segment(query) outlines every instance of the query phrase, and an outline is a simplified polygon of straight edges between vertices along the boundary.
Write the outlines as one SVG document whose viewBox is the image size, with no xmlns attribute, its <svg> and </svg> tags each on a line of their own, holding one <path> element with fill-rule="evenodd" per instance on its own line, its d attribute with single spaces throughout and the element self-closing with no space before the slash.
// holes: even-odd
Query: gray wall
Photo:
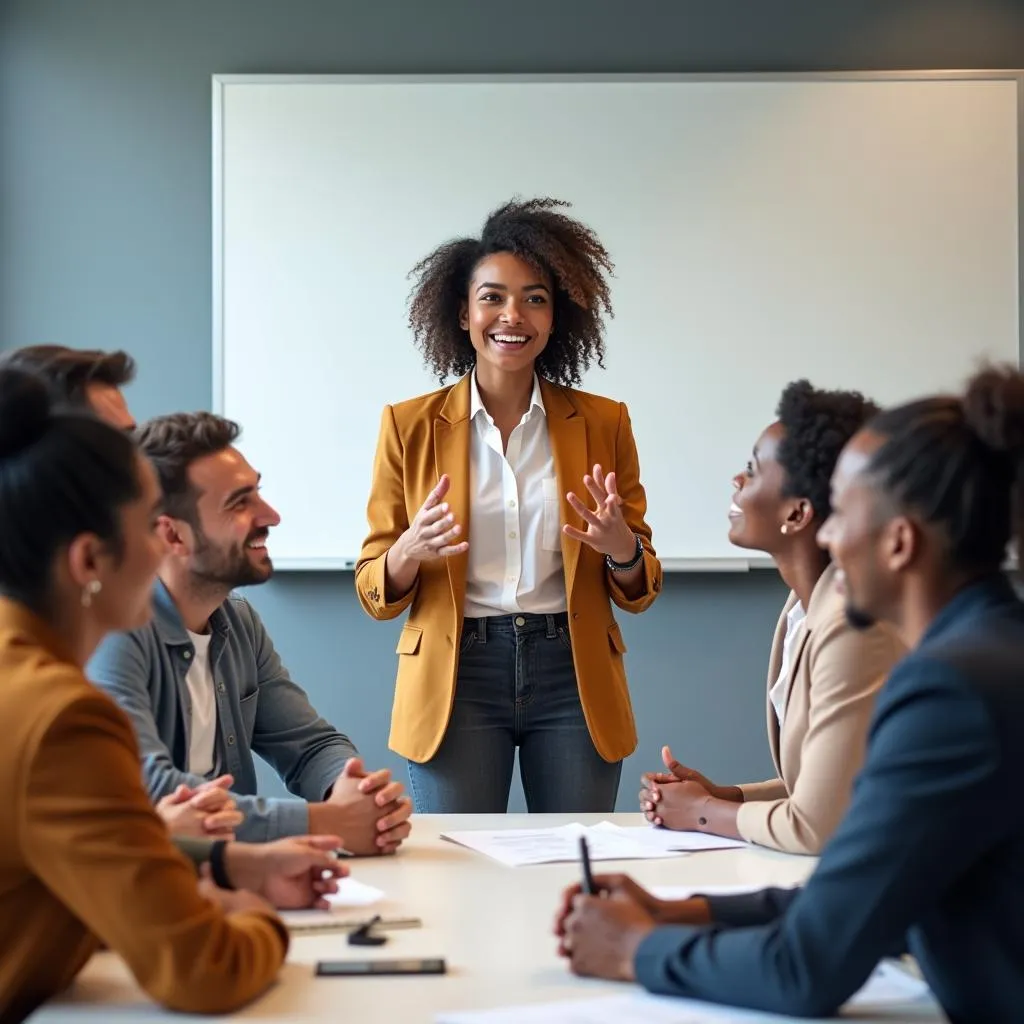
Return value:
<svg viewBox="0 0 1024 1024">
<path fill-rule="evenodd" d="M 211 395 L 210 76 L 215 73 L 564 72 L 742 71 L 1002 67 L 1024 66 L 1024 3 L 992 0 L 663 0 L 522 0 L 511 7 L 465 0 L 0 0 L 0 345 L 5 348 L 40 342 L 129 349 L 139 358 L 141 373 L 129 396 L 138 416 L 209 406 Z M 773 572 L 740 576 L 673 575 L 650 612 L 623 622 L 641 740 L 639 752 L 626 763 L 619 807 L 633 808 L 639 771 L 656 763 L 660 743 L 672 739 L 678 755 L 721 781 L 761 777 L 769 771 L 763 719 L 764 666 L 771 629 L 784 592 Z M 295 676 L 308 688 L 321 712 L 352 734 L 372 765 L 401 766 L 385 747 L 395 660 L 396 624 L 373 625 L 357 607 L 350 574 L 284 574 L 251 594 Z M 484 127 L 478 140 L 466 139 L 470 166 L 494 138 Z"/>
</svg>

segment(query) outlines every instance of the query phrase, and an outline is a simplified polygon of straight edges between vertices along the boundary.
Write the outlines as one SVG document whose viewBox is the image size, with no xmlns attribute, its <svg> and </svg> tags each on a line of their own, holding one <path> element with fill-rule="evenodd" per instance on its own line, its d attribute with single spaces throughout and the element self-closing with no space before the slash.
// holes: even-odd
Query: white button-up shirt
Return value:
<svg viewBox="0 0 1024 1024">
<path fill-rule="evenodd" d="M 807 614 L 801 603 L 797 602 L 788 612 L 786 633 L 783 642 L 783 652 L 779 675 L 769 692 L 769 697 L 775 710 L 780 730 L 784 724 L 786 705 L 789 690 L 788 685 L 789 675 L 792 669 L 792 653 L 794 645 L 801 631 Z"/>
<path fill-rule="evenodd" d="M 529 409 L 512 432 L 504 453 L 500 431 L 482 403 L 474 370 L 471 377 L 470 492 L 470 531 L 464 616 L 477 617 L 523 612 L 548 614 L 567 610 L 561 546 L 561 505 L 540 385 L 536 375 Z"/>
</svg>

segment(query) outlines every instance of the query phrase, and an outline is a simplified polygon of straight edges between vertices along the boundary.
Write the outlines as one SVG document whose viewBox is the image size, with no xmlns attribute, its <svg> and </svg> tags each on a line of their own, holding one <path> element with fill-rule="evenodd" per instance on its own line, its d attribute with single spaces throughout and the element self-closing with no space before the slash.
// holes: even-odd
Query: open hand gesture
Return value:
<svg viewBox="0 0 1024 1024">
<path fill-rule="evenodd" d="M 415 563 L 461 554 L 468 549 L 468 542 L 459 540 L 462 528 L 443 499 L 450 488 L 451 482 L 447 475 L 442 475 L 438 483 L 430 493 L 401 538 L 401 553 L 405 559 Z"/>
<path fill-rule="evenodd" d="M 585 475 L 583 479 L 584 485 L 596 503 L 596 509 L 590 510 L 573 491 L 567 494 L 568 502 L 584 521 L 587 529 L 581 530 L 567 524 L 562 527 L 565 535 L 586 544 L 600 553 L 611 557 L 614 562 L 630 563 L 636 555 L 637 538 L 626 522 L 621 511 L 622 500 L 617 490 L 616 474 L 612 472 L 605 475 L 600 465 L 595 463 L 592 475 Z"/>
</svg>

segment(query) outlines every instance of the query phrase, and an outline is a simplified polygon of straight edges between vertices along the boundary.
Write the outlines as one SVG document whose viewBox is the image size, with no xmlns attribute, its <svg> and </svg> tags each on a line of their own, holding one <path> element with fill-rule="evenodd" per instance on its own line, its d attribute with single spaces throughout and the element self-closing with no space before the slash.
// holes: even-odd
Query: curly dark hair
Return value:
<svg viewBox="0 0 1024 1024">
<path fill-rule="evenodd" d="M 606 250 L 591 229 L 555 209 L 571 204 L 548 197 L 505 203 L 487 217 L 480 239 L 464 238 L 448 241 L 420 261 L 409 274 L 417 279 L 410 298 L 409 321 L 417 345 L 442 384 L 448 376 L 462 376 L 474 366 L 476 355 L 468 336 L 460 327 L 459 317 L 474 270 L 485 257 L 495 253 L 513 253 L 550 277 L 554 287 L 553 331 L 536 364 L 538 374 L 563 385 L 577 385 L 592 361 L 604 368 L 603 314 L 613 315 L 606 276 L 615 269 Z"/>
<path fill-rule="evenodd" d="M 810 501 L 815 517 L 822 522 L 831 514 L 830 490 L 831 478 L 842 449 L 854 434 L 879 412 L 878 406 L 858 392 L 816 389 L 806 380 L 802 379 L 791 383 L 783 391 L 776 414 L 785 432 L 777 450 L 777 458 L 783 469 L 785 478 L 783 497 L 803 497 Z"/>
</svg>

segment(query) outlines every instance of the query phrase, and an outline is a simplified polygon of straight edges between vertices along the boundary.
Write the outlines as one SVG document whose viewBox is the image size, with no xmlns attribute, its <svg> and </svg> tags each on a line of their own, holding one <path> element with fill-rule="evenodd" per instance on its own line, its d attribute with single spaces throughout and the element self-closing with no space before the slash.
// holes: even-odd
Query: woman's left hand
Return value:
<svg viewBox="0 0 1024 1024">
<path fill-rule="evenodd" d="M 605 475 L 600 464 L 594 464 L 593 475 L 584 475 L 583 483 L 597 504 L 596 510 L 590 510 L 574 492 L 567 493 L 568 502 L 584 521 L 587 529 L 581 530 L 567 524 L 562 528 L 565 535 L 586 544 L 598 552 L 610 556 L 615 562 L 628 563 L 635 559 L 637 538 L 626 522 L 621 511 L 622 500 L 617 491 L 616 476 L 613 471 Z"/>
</svg>

